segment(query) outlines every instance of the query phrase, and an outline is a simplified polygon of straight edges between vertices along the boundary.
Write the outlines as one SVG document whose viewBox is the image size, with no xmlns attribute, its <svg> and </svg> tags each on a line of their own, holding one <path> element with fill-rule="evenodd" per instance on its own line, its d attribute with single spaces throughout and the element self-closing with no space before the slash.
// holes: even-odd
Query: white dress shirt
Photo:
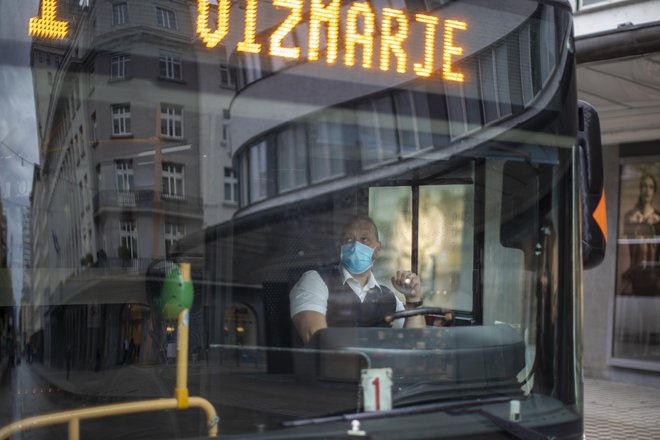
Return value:
<svg viewBox="0 0 660 440">
<path fill-rule="evenodd" d="M 291 318 L 301 311 L 314 311 L 326 315 L 329 292 L 328 288 L 318 271 L 312 270 L 304 273 L 292 289 L 290 293 L 290 308 Z M 369 290 L 373 288 L 377 288 L 382 290 L 372 272 L 364 288 L 342 265 L 341 267 L 341 274 L 343 278 L 343 282 L 348 285 L 357 296 L 363 302 Z M 393 294 L 396 301 L 396 311 L 405 310 L 404 306 L 397 296 Z M 393 327 L 399 328 L 403 327 L 405 319 L 398 319 L 393 322 Z"/>
</svg>

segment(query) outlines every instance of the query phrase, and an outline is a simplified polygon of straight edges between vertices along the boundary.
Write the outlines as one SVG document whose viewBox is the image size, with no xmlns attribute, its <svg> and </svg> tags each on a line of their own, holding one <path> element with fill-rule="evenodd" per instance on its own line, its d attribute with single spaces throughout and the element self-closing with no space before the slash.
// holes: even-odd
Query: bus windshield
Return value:
<svg viewBox="0 0 660 440">
<path fill-rule="evenodd" d="M 581 274 L 579 199 L 576 176 L 578 113 L 570 4 L 557 0 L 426 0 L 422 1 L 226 0 L 42 0 L 32 8 L 2 4 L 3 15 L 20 17 L 21 23 L 0 30 L 4 49 L 2 92 L 13 97 L 16 110 L 0 116 L 3 255 L 0 283 L 0 394 L 6 403 L 0 413 L 0 437 L 30 428 L 18 438 L 60 438 L 72 432 L 88 438 L 183 438 L 213 435 L 234 438 L 502 438 L 582 438 L 582 372 L 579 358 Z M 82 411 L 48 426 L 35 416 L 71 410 Z"/>
</svg>

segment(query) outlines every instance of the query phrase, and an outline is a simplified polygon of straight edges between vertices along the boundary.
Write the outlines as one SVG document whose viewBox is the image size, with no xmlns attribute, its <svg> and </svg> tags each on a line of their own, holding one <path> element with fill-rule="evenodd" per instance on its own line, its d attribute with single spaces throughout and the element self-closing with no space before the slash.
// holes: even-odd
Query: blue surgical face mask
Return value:
<svg viewBox="0 0 660 440">
<path fill-rule="evenodd" d="M 374 249 L 366 245 L 359 242 L 353 242 L 342 245 L 340 256 L 341 264 L 352 274 L 362 274 L 371 268 L 373 264 L 372 256 L 373 258 Z"/>
</svg>

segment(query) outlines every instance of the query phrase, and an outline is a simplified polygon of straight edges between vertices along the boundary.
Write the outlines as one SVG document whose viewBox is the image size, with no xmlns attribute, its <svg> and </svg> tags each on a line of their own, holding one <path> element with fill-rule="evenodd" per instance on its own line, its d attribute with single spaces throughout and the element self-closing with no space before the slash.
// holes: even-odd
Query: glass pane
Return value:
<svg viewBox="0 0 660 440">
<path fill-rule="evenodd" d="M 367 102 L 356 105 L 357 124 L 358 130 L 358 139 L 361 149 L 362 161 L 365 166 L 371 165 L 381 161 L 381 150 L 378 136 L 373 104 L 372 102 L 368 101 Z"/>
<path fill-rule="evenodd" d="M 277 135 L 278 161 L 278 183 L 280 191 L 286 191 L 303 185 L 307 183 L 307 164 L 306 143 L 305 130 L 301 127 L 287 129 Z"/>
<path fill-rule="evenodd" d="M 469 185 L 444 185 L 442 186 L 423 186 L 419 188 L 419 259 L 420 263 L 419 274 L 424 281 L 425 293 L 425 304 L 457 310 L 472 310 L 472 275 L 474 242 L 473 187 Z"/>
<path fill-rule="evenodd" d="M 369 215 L 374 221 L 378 227 L 379 237 L 383 251 L 374 270 L 375 277 L 394 291 L 389 277 L 398 270 L 411 270 L 413 241 L 412 228 L 412 191 L 410 187 L 385 187 L 383 188 L 369 188 Z"/>
<path fill-rule="evenodd" d="M 417 151 L 418 145 L 416 136 L 412 98 L 410 92 L 402 92 L 395 95 L 395 101 L 397 116 L 397 121 L 400 144 L 403 152 Z"/>
<path fill-rule="evenodd" d="M 377 118 L 379 142 L 382 160 L 389 160 L 395 158 L 398 153 L 398 145 L 396 133 L 396 122 L 394 116 L 393 102 L 391 96 L 386 96 L 375 100 L 375 109 Z"/>
<path fill-rule="evenodd" d="M 660 198 L 657 194 L 657 180 L 660 175 L 660 160 L 650 160 L 643 163 L 636 161 L 622 165 L 620 169 L 619 226 L 617 245 L 617 288 L 615 298 L 615 307 L 613 356 L 617 358 L 648 361 L 660 361 L 660 324 L 657 318 L 660 311 L 660 212 Z"/>
<path fill-rule="evenodd" d="M 302 2 L 238 1 L 43 1 L 44 11 L 35 10 L 37 2 L 2 2 L 0 98 L 7 102 L 0 116 L 0 357 L 0 427 L 36 414 L 174 396 L 178 378 L 186 377 L 190 395 L 204 399 L 219 413 L 218 438 L 352 437 L 350 420 L 377 417 L 372 400 L 402 414 L 361 423 L 368 436 L 494 439 L 507 435 L 478 411 L 509 415 L 512 399 L 520 402 L 524 426 L 581 439 L 580 288 L 578 214 L 571 205 L 580 188 L 573 178 L 578 121 L 574 52 L 570 51 L 571 13 L 561 2 L 536 0 L 328 1 Z M 166 414 L 145 412 L 81 422 L 82 438 L 197 438 L 209 435 L 206 416 L 194 411 L 170 411 Z M 652 293 L 630 295 L 624 288 L 617 297 L 616 355 L 649 362 L 655 355 Z M 397 58 L 396 38 L 386 39 L 387 30 L 405 37 L 405 74 L 380 69 L 380 53 L 390 40 L 390 62 Z M 65 438 L 67 424 L 18 435 L 24 439 Z M 292 60 L 271 54 L 270 43 L 281 37 L 285 47 L 300 47 L 300 59 Z M 218 6 L 231 9 L 228 34 L 218 40 Z M 320 24 L 319 59 L 309 60 L 309 31 Z M 236 43 L 253 39 L 248 19 L 257 16 L 253 42 L 261 45 L 257 54 L 239 50 Z M 355 38 L 358 64 L 348 67 L 345 48 Z M 65 28 L 46 13 L 55 4 L 57 21 L 69 24 L 63 39 L 53 34 Z M 360 65 L 373 41 L 373 64 L 368 70 Z M 618 245 L 652 245 L 655 237 Z M 358 12 L 354 31 L 348 13 Z M 449 410 L 427 412 L 432 404 Z M 328 424 L 318 417 L 338 417 Z"/>
<path fill-rule="evenodd" d="M 310 154 L 310 162 L 311 178 L 313 182 L 318 182 L 333 177 L 343 175 L 345 171 L 345 149 L 354 147 L 355 143 L 351 138 L 351 130 L 343 124 L 343 119 L 340 112 L 334 112 L 323 117 L 313 121 L 309 124 L 311 149 Z"/>
<path fill-rule="evenodd" d="M 250 169 L 250 201 L 256 201 L 266 197 L 267 184 L 266 163 L 266 143 L 263 142 L 250 149 L 250 157 L 249 161 Z"/>
</svg>

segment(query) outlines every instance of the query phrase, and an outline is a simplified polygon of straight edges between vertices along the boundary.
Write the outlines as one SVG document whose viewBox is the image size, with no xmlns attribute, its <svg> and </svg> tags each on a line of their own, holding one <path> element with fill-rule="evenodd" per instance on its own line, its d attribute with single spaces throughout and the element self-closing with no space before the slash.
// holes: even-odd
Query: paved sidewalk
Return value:
<svg viewBox="0 0 660 440">
<path fill-rule="evenodd" d="M 587 440 L 660 440 L 660 389 L 595 379 L 585 379 L 585 432 Z"/>
</svg>

